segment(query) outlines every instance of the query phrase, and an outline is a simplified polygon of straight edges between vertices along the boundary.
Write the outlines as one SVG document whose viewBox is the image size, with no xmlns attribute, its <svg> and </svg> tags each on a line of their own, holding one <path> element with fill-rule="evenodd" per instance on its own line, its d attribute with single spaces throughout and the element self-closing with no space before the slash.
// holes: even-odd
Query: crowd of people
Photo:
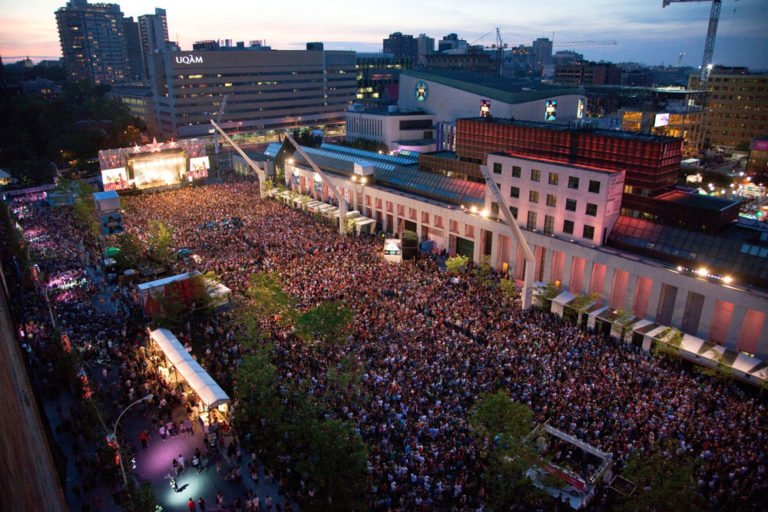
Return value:
<svg viewBox="0 0 768 512">
<path fill-rule="evenodd" d="M 330 300 L 342 301 L 354 310 L 353 334 L 346 345 L 320 353 L 304 347 L 290 331 L 273 326 L 275 353 L 282 379 L 323 395 L 327 370 L 351 355 L 363 368 L 362 383 L 371 401 L 364 402 L 330 398 L 331 415 L 355 422 L 369 448 L 369 504 L 374 510 L 477 508 L 483 501 L 481 449 L 472 438 L 467 413 L 482 393 L 504 388 L 514 400 L 530 405 L 536 418 L 612 454 L 620 466 L 632 454 L 646 454 L 660 449 L 663 440 L 674 440 L 676 452 L 692 454 L 700 463 L 696 478 L 698 492 L 716 508 L 741 501 L 766 487 L 768 424 L 764 402 L 734 386 L 703 377 L 666 360 L 597 338 L 540 311 L 522 312 L 494 287 L 468 278 L 455 282 L 431 259 L 395 266 L 382 261 L 380 239 L 339 237 L 332 227 L 318 223 L 305 213 L 259 197 L 256 184 L 241 182 L 130 198 L 126 215 L 128 227 L 141 235 L 152 219 L 163 219 L 173 230 L 175 242 L 200 256 L 197 262 L 179 260 L 177 270 L 214 271 L 237 295 L 245 292 L 252 273 L 275 270 L 300 307 L 308 308 Z M 225 314 L 209 330 L 211 347 L 202 359 L 215 378 L 230 382 L 241 351 Z M 245 224 L 241 229 L 200 230 L 199 224 L 235 216 Z"/>
<path fill-rule="evenodd" d="M 305 213 L 259 197 L 259 186 L 249 180 L 126 197 L 124 219 L 127 229 L 144 238 L 151 220 L 161 220 L 171 229 L 176 247 L 189 249 L 197 258 L 179 258 L 173 273 L 194 270 L 216 273 L 237 299 L 246 293 L 252 273 L 276 271 L 300 308 L 307 309 L 329 300 L 342 301 L 355 312 L 349 341 L 320 352 L 306 347 L 288 327 L 273 325 L 271 331 L 280 378 L 285 385 L 302 385 L 318 396 L 326 396 L 329 416 L 353 421 L 369 449 L 367 505 L 373 510 L 482 510 L 486 491 L 482 481 L 484 450 L 472 436 L 468 413 L 482 393 L 504 389 L 514 400 L 530 406 L 537 422 L 544 422 L 612 454 L 619 467 L 632 455 L 658 452 L 664 441 L 673 441 L 676 452 L 693 455 L 699 463 L 695 478 L 697 491 L 714 509 L 746 504 L 749 497 L 768 490 L 768 418 L 764 401 L 732 384 L 696 374 L 669 361 L 594 336 L 539 310 L 523 311 L 493 284 L 464 276 L 456 281 L 431 258 L 398 265 L 387 264 L 381 256 L 381 239 L 373 237 L 343 237 Z M 113 359 L 118 370 L 105 376 L 112 385 L 95 384 L 115 411 L 129 403 L 129 396 L 156 393 L 150 408 L 159 420 L 168 416 L 156 403 L 174 404 L 174 391 L 145 376 L 146 364 L 138 348 L 144 340 L 138 305 L 119 307 L 113 315 L 99 314 L 87 300 L 54 302 L 63 329 L 89 356 Z M 86 277 L 98 263 L 96 247 L 88 247 L 64 209 L 29 212 L 36 225 L 48 226 L 45 241 L 57 248 L 41 261 L 48 274 L 80 267 Z M 233 388 L 234 368 L 243 356 L 232 314 L 220 313 L 202 327 L 206 348 L 195 356 L 225 389 Z M 343 358 L 351 358 L 360 366 L 365 400 L 324 394 L 328 369 L 340 366 Z M 32 305 L 23 331 L 38 358 L 45 351 L 46 309 L 40 300 Z M 273 468 L 281 489 L 300 488 L 311 494 L 304 483 L 292 481 L 282 468 Z M 242 225 L 201 229 L 199 225 L 232 217 L 241 219 Z M 130 303 L 131 290 L 124 287 L 114 299 Z M 193 335 L 189 324 L 176 335 L 182 340 Z"/>
<path fill-rule="evenodd" d="M 116 443 L 111 446 L 104 442 L 106 425 L 112 426 L 120 413 L 136 400 L 151 394 L 152 398 L 137 404 L 138 421 L 146 427 L 134 438 L 118 432 L 123 455 L 129 460 L 138 452 L 175 435 L 191 435 L 202 428 L 193 423 L 181 388 L 159 377 L 146 352 L 146 320 L 131 286 L 108 287 L 100 267 L 101 249 L 97 240 L 73 220 L 71 209 L 50 207 L 41 202 L 15 202 L 11 209 L 23 232 L 32 266 L 32 281 L 20 297 L 19 338 L 35 378 L 48 399 L 58 399 L 56 410 L 57 435 L 63 436 L 72 448 L 76 475 L 72 475 L 74 500 L 69 504 L 83 511 L 110 510 L 99 488 L 106 487 L 112 494 L 121 484 L 115 457 Z M 217 442 L 212 441 L 203 452 L 198 449 L 187 454 L 193 467 L 200 472 L 215 469 L 225 481 L 244 461 L 228 456 L 223 431 Z M 254 500 L 242 484 L 242 495 L 225 496 L 220 491 L 214 499 L 220 510 L 246 510 L 245 499 Z M 270 497 L 266 511 L 282 510 L 282 504 Z M 252 473 L 257 469 L 257 460 L 250 462 Z M 167 462 L 169 471 L 173 470 L 174 459 Z M 206 498 L 196 497 L 199 508 Z"/>
</svg>

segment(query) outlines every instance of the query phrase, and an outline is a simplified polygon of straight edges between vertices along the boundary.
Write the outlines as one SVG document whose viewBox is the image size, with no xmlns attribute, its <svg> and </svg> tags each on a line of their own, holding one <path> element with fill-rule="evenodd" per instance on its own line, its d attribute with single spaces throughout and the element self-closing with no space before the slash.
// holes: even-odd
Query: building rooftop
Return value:
<svg viewBox="0 0 768 512">
<path fill-rule="evenodd" d="M 634 132 L 601 129 L 595 128 L 590 125 L 579 122 L 574 122 L 566 124 L 556 124 L 544 122 L 530 121 L 493 117 L 488 118 L 477 117 L 473 118 L 463 118 L 467 120 L 524 127 L 547 129 L 547 130 L 578 133 L 586 133 L 609 137 L 613 137 L 648 142 L 679 142 L 680 138 Z"/>
<path fill-rule="evenodd" d="M 563 95 L 584 95 L 584 89 L 576 87 L 553 86 L 539 81 L 527 80 L 523 81 L 504 78 L 493 75 L 465 71 L 443 70 L 424 71 L 402 70 L 400 76 L 409 76 L 438 83 L 509 104 L 516 104 L 540 100 Z"/>
<path fill-rule="evenodd" d="M 452 206 L 469 205 L 483 206 L 485 202 L 485 184 L 483 184 L 449 177 L 418 170 L 418 158 L 379 154 L 331 144 L 324 144 L 319 148 L 301 147 L 322 170 L 345 176 L 353 176 L 355 163 L 368 162 L 374 166 L 374 186 L 389 188 Z M 297 162 L 307 164 L 298 152 L 292 156 Z"/>
<path fill-rule="evenodd" d="M 525 160 L 535 162 L 542 162 L 562 166 L 566 166 L 570 168 L 575 168 L 582 169 L 587 171 L 596 172 L 607 174 L 612 174 L 625 171 L 624 169 L 610 168 L 603 168 L 591 165 L 585 165 L 563 161 L 562 160 L 540 157 L 536 157 L 512 151 L 502 151 L 500 152 L 490 153 L 493 154 Z"/>
<path fill-rule="evenodd" d="M 390 110 L 389 107 L 381 107 L 381 108 L 358 110 L 348 110 L 348 113 L 353 114 L 361 114 L 383 116 L 430 116 L 434 117 L 434 114 L 428 113 L 421 109 L 413 109 L 415 110 L 404 109 Z"/>
<path fill-rule="evenodd" d="M 707 267 L 711 272 L 734 275 L 741 285 L 768 289 L 768 230 L 759 229 L 738 223 L 734 223 L 715 235 L 668 226 L 630 217 L 620 216 L 609 236 L 609 245 L 637 253 L 644 254 L 659 260 L 692 268 Z"/>
<path fill-rule="evenodd" d="M 655 197 L 655 199 L 676 203 L 682 206 L 694 208 L 699 210 L 716 211 L 723 211 L 731 208 L 739 202 L 701 194 L 689 193 L 678 190 L 674 190 Z"/>
</svg>

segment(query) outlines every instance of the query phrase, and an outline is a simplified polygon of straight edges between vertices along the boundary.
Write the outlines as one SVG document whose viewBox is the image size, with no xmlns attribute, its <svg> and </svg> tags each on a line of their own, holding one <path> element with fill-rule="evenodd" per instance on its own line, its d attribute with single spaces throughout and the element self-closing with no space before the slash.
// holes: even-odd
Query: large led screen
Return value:
<svg viewBox="0 0 768 512">
<path fill-rule="evenodd" d="M 177 184 L 180 182 L 181 178 L 186 172 L 186 159 L 182 151 L 174 153 L 160 153 L 138 156 L 128 161 L 128 167 L 134 183 L 137 188 L 141 189 L 159 187 Z"/>
<path fill-rule="evenodd" d="M 126 170 L 123 166 L 119 168 L 101 170 L 103 187 L 105 191 L 114 190 L 121 190 L 131 187 L 127 177 Z"/>
</svg>

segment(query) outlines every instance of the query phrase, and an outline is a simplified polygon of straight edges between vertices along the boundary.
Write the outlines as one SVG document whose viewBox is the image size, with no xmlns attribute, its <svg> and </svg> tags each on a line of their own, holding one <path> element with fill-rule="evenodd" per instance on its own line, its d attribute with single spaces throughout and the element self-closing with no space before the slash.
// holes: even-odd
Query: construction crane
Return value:
<svg viewBox="0 0 768 512">
<path fill-rule="evenodd" d="M 499 26 L 496 29 L 496 38 L 497 56 L 498 68 L 499 76 L 502 77 L 503 75 L 504 50 L 505 46 L 502 39 Z"/>
<path fill-rule="evenodd" d="M 721 8 L 721 0 L 663 0 L 663 8 L 672 3 L 712 1 L 708 29 L 700 73 L 700 82 L 704 82 L 708 79 L 708 74 L 711 68 L 713 57 L 714 47 Z"/>
</svg>

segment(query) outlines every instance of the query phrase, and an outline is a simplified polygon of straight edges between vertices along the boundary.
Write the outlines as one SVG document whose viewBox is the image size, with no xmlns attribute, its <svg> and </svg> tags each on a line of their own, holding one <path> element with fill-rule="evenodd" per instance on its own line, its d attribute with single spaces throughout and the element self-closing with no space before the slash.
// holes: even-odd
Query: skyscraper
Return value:
<svg viewBox="0 0 768 512">
<path fill-rule="evenodd" d="M 434 38 L 429 37 L 425 34 L 420 34 L 417 40 L 418 66 L 426 66 L 427 62 L 427 56 L 435 52 L 435 42 Z"/>
<path fill-rule="evenodd" d="M 411 35 L 405 35 L 399 32 L 396 32 L 389 35 L 389 37 L 383 40 L 383 49 L 384 53 L 390 53 L 396 58 L 409 58 L 412 64 L 418 61 L 418 44 L 416 39 Z"/>
<path fill-rule="evenodd" d="M 152 66 L 153 60 L 151 55 L 166 48 L 169 38 L 166 13 L 165 9 L 156 8 L 154 15 L 150 14 L 139 16 L 138 20 L 141 45 L 141 50 L 144 62 L 144 76 L 150 80 L 153 74 Z"/>
<path fill-rule="evenodd" d="M 140 43 L 138 23 L 134 21 L 132 17 L 124 18 L 124 31 L 126 42 L 127 53 L 129 62 L 129 72 L 125 77 L 133 80 L 139 80 L 143 79 L 145 74 L 143 57 L 142 56 L 142 48 Z"/>
<path fill-rule="evenodd" d="M 64 66 L 70 79 L 88 79 L 97 84 L 122 81 L 131 76 L 127 39 L 124 31 L 125 27 L 123 14 L 118 4 L 88 4 L 86 0 L 70 0 L 66 6 L 59 9 L 55 12 L 64 61 Z"/>
<path fill-rule="evenodd" d="M 539 38 L 532 42 L 532 49 L 534 62 L 533 63 L 534 69 L 540 72 L 547 66 L 551 65 L 552 63 L 553 42 L 547 38 Z"/>
</svg>

